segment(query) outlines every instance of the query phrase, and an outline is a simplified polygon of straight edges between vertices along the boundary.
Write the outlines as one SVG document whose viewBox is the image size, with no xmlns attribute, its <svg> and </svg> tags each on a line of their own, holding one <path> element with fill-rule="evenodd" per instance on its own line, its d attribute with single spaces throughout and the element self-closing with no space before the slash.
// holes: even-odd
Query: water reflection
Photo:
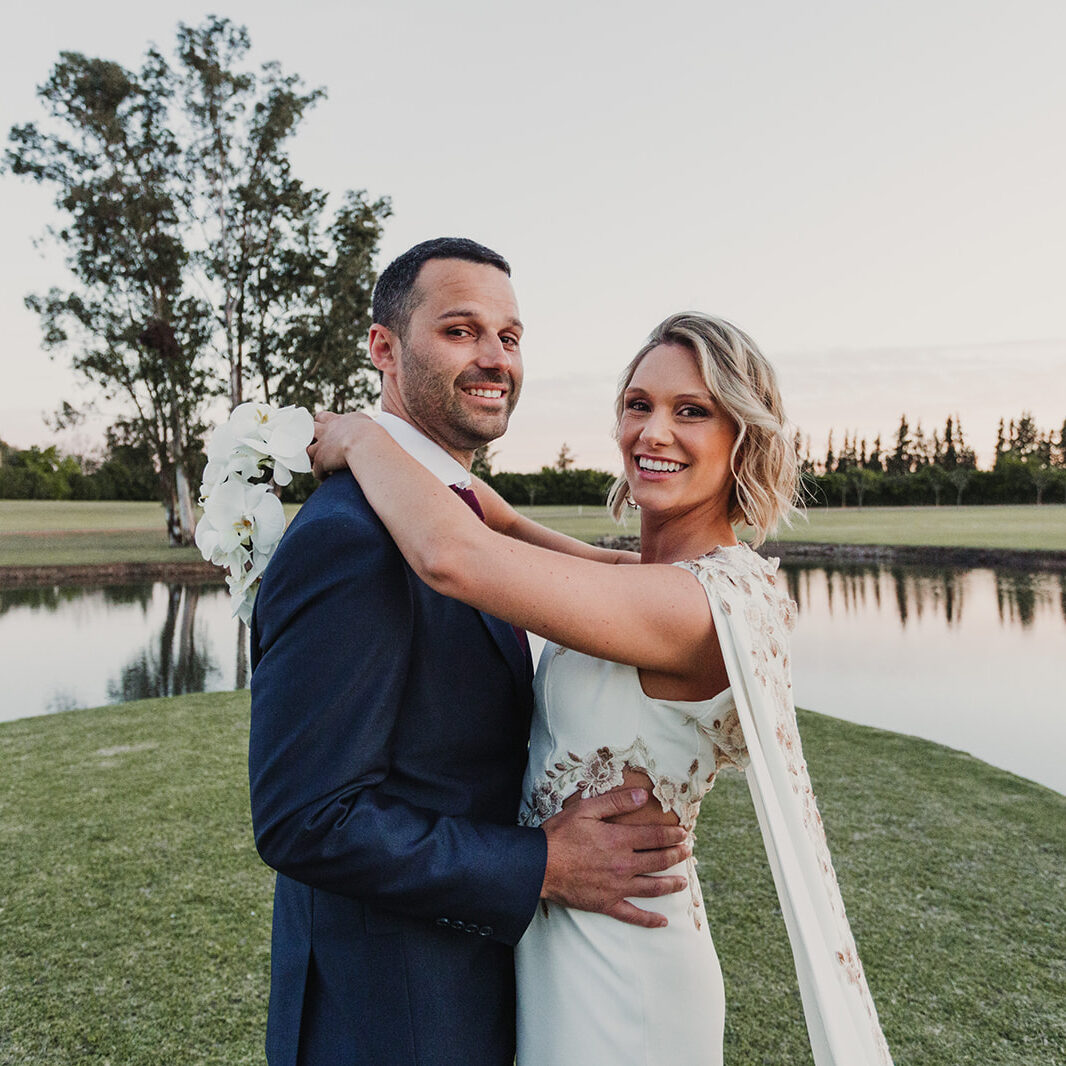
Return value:
<svg viewBox="0 0 1066 1066">
<path fill-rule="evenodd" d="M 1066 792 L 1066 766 L 1057 753 L 1066 750 L 1066 706 L 1062 686 L 1062 664 L 1066 650 L 1066 575 L 1060 573 L 870 565 L 818 565 L 802 563 L 782 565 L 782 574 L 799 608 L 792 655 L 796 703 L 842 718 L 935 740 Z"/>
<path fill-rule="evenodd" d="M 196 613 L 201 591 L 197 586 L 170 585 L 167 592 L 167 613 L 159 634 L 122 667 L 118 678 L 107 681 L 108 702 L 123 702 L 136 699 L 176 695 L 204 691 L 209 675 L 219 672 L 210 650 L 198 636 L 203 636 L 196 626 Z"/>
<path fill-rule="evenodd" d="M 921 736 L 961 749 L 992 763 L 1066 792 L 1066 721 L 1061 668 L 1066 650 L 1066 574 L 992 570 L 797 563 L 783 565 L 781 573 L 800 609 L 793 644 L 793 679 L 797 703 L 837 717 Z M 0 589 L 0 653 L 3 657 L 0 720 L 146 697 L 239 688 L 248 685 L 248 637 L 234 618 L 225 586 L 152 582 L 109 586 Z"/>
<path fill-rule="evenodd" d="M 0 710 L 0 720 L 143 698 L 246 687 L 248 679 L 247 629 L 231 616 L 230 601 L 224 586 L 143 581 L 124 585 L 0 589 L 0 642 L 5 658 L 5 690 Z"/>
<path fill-rule="evenodd" d="M 900 625 L 906 627 L 909 620 L 921 619 L 928 615 L 942 619 L 949 628 L 961 624 L 969 590 L 990 576 L 993 582 L 998 619 L 1005 625 L 1017 624 L 1025 628 L 1033 625 L 1040 611 L 1049 610 L 1066 621 L 1066 573 L 1040 573 L 1011 569 L 983 571 L 953 568 L 885 567 L 870 564 L 820 565 L 805 563 L 789 563 L 781 567 L 790 594 L 802 611 L 815 605 L 829 613 L 859 616 L 871 611 L 881 612 L 884 598 L 893 601 Z"/>
</svg>

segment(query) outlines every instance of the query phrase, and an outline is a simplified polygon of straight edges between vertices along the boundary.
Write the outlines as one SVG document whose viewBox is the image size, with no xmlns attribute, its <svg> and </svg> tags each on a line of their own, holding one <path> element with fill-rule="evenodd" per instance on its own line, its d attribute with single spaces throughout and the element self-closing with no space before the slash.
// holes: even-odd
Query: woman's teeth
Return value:
<svg viewBox="0 0 1066 1066">
<path fill-rule="evenodd" d="M 640 469 L 655 472 L 676 472 L 682 470 L 686 464 L 671 461 L 650 459 L 645 457 L 639 457 L 637 461 Z"/>
</svg>

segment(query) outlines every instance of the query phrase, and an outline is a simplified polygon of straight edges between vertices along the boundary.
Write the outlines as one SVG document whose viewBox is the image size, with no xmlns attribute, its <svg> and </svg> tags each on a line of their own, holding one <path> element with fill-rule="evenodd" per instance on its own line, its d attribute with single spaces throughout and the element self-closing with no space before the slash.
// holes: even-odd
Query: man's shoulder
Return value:
<svg viewBox="0 0 1066 1066">
<path fill-rule="evenodd" d="M 348 546 L 365 547 L 373 543 L 386 547 L 394 545 L 386 529 L 370 506 L 358 484 L 348 471 L 343 471 L 331 476 L 316 489 L 300 509 L 287 528 L 264 577 L 274 578 L 282 566 L 288 567 L 311 550 L 319 558 L 333 550 L 340 550 Z"/>
<path fill-rule="evenodd" d="M 290 528 L 309 521 L 319 521 L 334 518 L 347 518 L 360 515 L 371 509 L 359 485 L 349 471 L 343 470 L 332 475 L 318 485 L 302 506 L 291 524 Z"/>
<path fill-rule="evenodd" d="M 332 475 L 317 487 L 290 523 L 284 538 L 298 538 L 306 527 L 314 525 L 318 530 L 329 527 L 336 529 L 347 527 L 388 538 L 387 532 L 368 502 L 356 480 L 348 471 L 344 470 Z"/>
</svg>

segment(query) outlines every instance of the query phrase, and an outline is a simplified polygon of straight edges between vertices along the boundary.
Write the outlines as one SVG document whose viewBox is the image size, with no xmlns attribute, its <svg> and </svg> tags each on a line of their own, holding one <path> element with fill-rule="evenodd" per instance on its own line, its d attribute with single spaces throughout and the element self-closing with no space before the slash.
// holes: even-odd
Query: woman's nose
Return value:
<svg viewBox="0 0 1066 1066">
<path fill-rule="evenodd" d="M 650 445 L 666 445 L 672 440 L 672 431 L 668 415 L 664 413 L 653 412 L 644 423 L 640 436 L 641 440 Z"/>
</svg>

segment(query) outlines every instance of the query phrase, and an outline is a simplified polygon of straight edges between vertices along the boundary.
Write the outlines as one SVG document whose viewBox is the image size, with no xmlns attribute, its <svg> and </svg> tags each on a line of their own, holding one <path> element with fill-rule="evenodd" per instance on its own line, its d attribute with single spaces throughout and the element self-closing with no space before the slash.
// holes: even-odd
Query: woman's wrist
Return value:
<svg viewBox="0 0 1066 1066">
<path fill-rule="evenodd" d="M 376 438 L 378 443 L 389 434 L 369 417 L 355 422 L 347 432 L 343 447 L 343 452 L 346 459 L 358 458 L 364 449 L 373 446 Z"/>
</svg>

